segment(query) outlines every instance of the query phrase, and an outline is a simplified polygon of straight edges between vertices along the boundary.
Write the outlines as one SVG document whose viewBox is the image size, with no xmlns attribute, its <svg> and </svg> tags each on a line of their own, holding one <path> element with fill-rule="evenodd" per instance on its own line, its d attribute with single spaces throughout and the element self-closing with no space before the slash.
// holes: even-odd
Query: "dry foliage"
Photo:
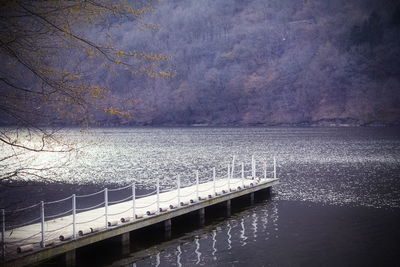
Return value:
<svg viewBox="0 0 400 267">
<path fill-rule="evenodd" d="M 139 51 L 126 51 L 118 47 L 116 42 L 107 30 L 118 26 L 119 23 L 128 21 L 139 30 L 152 29 L 158 25 L 141 24 L 141 19 L 150 12 L 154 12 L 154 1 L 104 1 L 100 0 L 78 1 L 66 1 L 58 0 L 40 1 L 18 0 L 16 1 L 0 1 L 0 57 L 2 64 L 0 68 L 0 121 L 14 127 L 0 129 L 1 150 L 0 167 L 0 181 L 7 181 L 30 176 L 45 178 L 38 174 L 39 169 L 28 164 L 35 158 L 31 153 L 44 152 L 71 152 L 72 147 L 55 138 L 54 125 L 74 124 L 82 126 L 93 124 L 93 113 L 103 112 L 111 115 L 130 118 L 132 115 L 124 109 L 135 102 L 131 99 L 120 99 L 101 83 L 92 80 L 93 73 L 106 70 L 117 74 L 123 71 L 136 75 L 143 74 L 153 78 L 174 76 L 170 72 L 160 69 L 158 64 L 171 58 L 161 54 L 151 54 Z"/>
</svg>

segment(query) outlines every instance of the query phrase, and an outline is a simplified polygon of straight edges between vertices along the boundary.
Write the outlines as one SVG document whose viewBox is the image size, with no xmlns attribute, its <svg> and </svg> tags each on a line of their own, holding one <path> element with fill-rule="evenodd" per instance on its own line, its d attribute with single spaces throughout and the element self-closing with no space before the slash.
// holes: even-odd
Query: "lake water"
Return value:
<svg viewBox="0 0 400 267">
<path fill-rule="evenodd" d="M 2 202 L 8 205 L 27 205 L 40 199 L 52 200 L 67 196 L 73 192 L 90 193 L 106 186 L 115 187 L 128 184 L 135 180 L 140 184 L 139 191 L 144 193 L 152 189 L 156 178 L 160 178 L 163 188 L 175 187 L 177 174 L 182 177 L 184 186 L 193 183 L 195 179 L 195 170 L 199 170 L 201 180 L 211 179 L 211 168 L 216 166 L 218 177 L 226 176 L 227 166 L 235 155 L 236 162 L 245 162 L 248 169 L 252 154 L 258 161 L 259 173 L 263 173 L 262 164 L 267 161 L 268 170 L 272 170 L 272 156 L 277 158 L 279 185 L 274 187 L 270 198 L 260 198 L 254 206 L 247 205 L 236 207 L 230 217 L 217 216 L 207 219 L 206 226 L 175 229 L 172 240 L 152 242 L 145 241 L 142 249 L 132 249 L 130 254 L 122 255 L 117 251 L 103 253 L 95 263 L 99 265 L 176 266 L 206 265 L 215 266 L 396 266 L 400 248 L 400 128 L 258 128 L 194 128 L 101 128 L 82 133 L 75 129 L 67 130 L 65 134 L 66 138 L 81 148 L 79 153 L 69 160 L 69 164 L 54 171 L 54 179 L 58 181 L 44 185 L 39 183 L 29 189 L 22 187 L 2 188 Z M 38 164 L 49 164 L 60 159 L 55 156 L 44 155 L 38 160 Z M 31 197 L 23 202 L 19 201 L 28 191 Z M 89 260 L 81 256 L 81 264 Z M 74 183 L 68 186 L 62 182 Z"/>
</svg>

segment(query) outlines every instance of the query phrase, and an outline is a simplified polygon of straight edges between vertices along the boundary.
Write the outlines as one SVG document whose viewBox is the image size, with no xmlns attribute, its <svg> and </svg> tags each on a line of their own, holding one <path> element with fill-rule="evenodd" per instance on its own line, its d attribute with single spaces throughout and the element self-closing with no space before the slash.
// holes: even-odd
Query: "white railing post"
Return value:
<svg viewBox="0 0 400 267">
<path fill-rule="evenodd" d="M 242 184 L 242 188 L 244 188 L 244 177 L 245 179 L 244 170 L 244 164 L 242 161 L 241 168 L 241 176 Z"/>
<path fill-rule="evenodd" d="M 233 156 L 232 162 L 231 177 L 232 178 L 234 178 L 234 174 L 235 164 L 235 156 Z"/>
<path fill-rule="evenodd" d="M 252 155 L 252 159 L 251 163 L 252 167 L 252 176 L 254 180 L 255 174 L 255 164 L 254 155 Z"/>
<path fill-rule="evenodd" d="M 108 229 L 108 188 L 105 188 L 104 193 L 104 199 L 105 215 L 105 228 Z"/>
<path fill-rule="evenodd" d="M 257 161 L 255 157 L 254 164 L 254 176 L 256 179 L 257 175 L 257 167 L 256 163 Z"/>
<path fill-rule="evenodd" d="M 276 179 L 276 159 L 274 155 L 273 159 L 274 165 L 274 179 Z"/>
<path fill-rule="evenodd" d="M 265 160 L 264 163 L 264 179 L 267 179 L 267 164 Z"/>
<path fill-rule="evenodd" d="M 160 194 L 159 185 L 159 178 L 157 178 L 157 190 L 156 188 L 157 192 L 157 209 L 156 214 L 159 214 L 160 212 L 160 199 L 159 192 Z"/>
<path fill-rule="evenodd" d="M 132 208 L 133 220 L 137 219 L 136 218 L 136 192 L 135 183 L 133 183 L 132 186 Z"/>
<path fill-rule="evenodd" d="M 181 193 L 180 195 L 181 184 L 180 179 L 180 175 L 178 175 L 177 180 L 177 188 L 178 186 L 177 195 L 178 193 L 177 197 L 178 201 L 177 207 L 180 207 L 180 202 L 181 204 L 180 197 Z"/>
<path fill-rule="evenodd" d="M 215 197 L 216 193 L 216 170 L 214 166 L 213 168 L 213 194 Z"/>
<path fill-rule="evenodd" d="M 230 166 L 228 163 L 228 192 L 230 192 L 231 191 L 230 184 L 231 171 L 230 170 Z"/>
<path fill-rule="evenodd" d="M 2 260 L 4 263 L 5 259 L 5 228 L 5 211 L 3 208 L 1 211 L 1 222 L 2 222 L 1 227 L 1 231 L 2 237 L 1 235 L 2 252 Z"/>
<path fill-rule="evenodd" d="M 45 224 L 44 207 L 44 201 L 41 201 L 40 211 L 41 215 L 41 240 L 40 244 L 43 249 L 45 246 Z"/>
<path fill-rule="evenodd" d="M 200 200 L 199 199 L 199 172 L 200 171 L 196 170 L 196 201 Z"/>
<path fill-rule="evenodd" d="M 73 230 L 73 239 L 76 239 L 76 196 L 74 193 L 72 196 L 72 208 Z"/>
</svg>

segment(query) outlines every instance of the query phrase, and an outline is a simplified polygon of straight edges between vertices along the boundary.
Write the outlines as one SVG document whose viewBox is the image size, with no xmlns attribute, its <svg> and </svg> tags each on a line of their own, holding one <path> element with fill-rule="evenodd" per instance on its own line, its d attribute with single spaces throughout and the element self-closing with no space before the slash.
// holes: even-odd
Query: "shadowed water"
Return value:
<svg viewBox="0 0 400 267">
<path fill-rule="evenodd" d="M 400 221 L 399 213 L 371 208 L 349 207 L 325 205 L 320 205 L 313 203 L 281 200 L 273 200 L 263 201 L 255 206 L 234 214 L 233 216 L 219 223 L 211 225 L 201 232 L 192 232 L 192 238 L 176 240 L 175 244 L 163 249 L 160 253 L 136 262 L 136 266 L 191 266 L 197 264 L 205 266 L 396 266 L 397 256 L 400 251 L 398 244 L 400 236 L 400 232 L 397 228 Z"/>
</svg>

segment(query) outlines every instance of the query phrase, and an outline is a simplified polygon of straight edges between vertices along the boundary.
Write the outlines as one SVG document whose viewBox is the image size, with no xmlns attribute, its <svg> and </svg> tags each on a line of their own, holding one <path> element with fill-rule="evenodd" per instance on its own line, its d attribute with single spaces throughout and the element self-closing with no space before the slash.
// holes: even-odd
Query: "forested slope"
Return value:
<svg viewBox="0 0 400 267">
<path fill-rule="evenodd" d="M 158 2 L 154 13 L 146 16 L 139 24 L 131 22 L 115 23 L 111 28 L 114 43 L 127 50 L 160 53 L 171 56 L 171 60 L 161 63 L 160 68 L 176 73 L 176 77 L 164 78 L 150 78 L 145 75 L 133 75 L 128 72 L 104 72 L 94 64 L 90 70 L 94 77 L 93 84 L 102 83 L 123 99 L 134 99 L 134 105 L 125 107 L 133 117 L 108 116 L 99 112 L 94 119 L 101 125 L 246 125 L 301 124 L 332 125 L 343 124 L 358 125 L 381 124 L 399 124 L 400 117 L 400 4 L 393 0 L 332 0 L 328 1 L 314 0 L 176 0 Z M 110 105 L 118 105 L 117 99 L 110 98 Z M 90 33 L 94 39 L 98 33 Z"/>
</svg>

